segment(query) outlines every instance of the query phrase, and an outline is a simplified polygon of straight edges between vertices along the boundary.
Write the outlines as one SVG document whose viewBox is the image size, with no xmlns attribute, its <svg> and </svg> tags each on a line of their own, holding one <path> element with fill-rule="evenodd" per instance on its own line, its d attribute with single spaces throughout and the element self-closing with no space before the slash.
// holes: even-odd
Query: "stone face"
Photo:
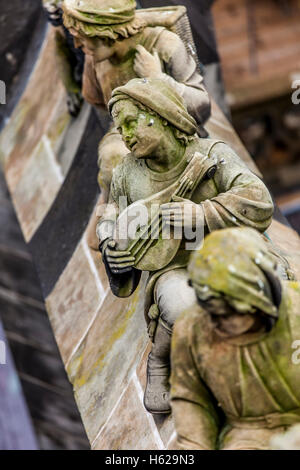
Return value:
<svg viewBox="0 0 300 470">
<path fill-rule="evenodd" d="M 54 289 L 47 299 L 46 304 L 50 319 L 63 360 L 65 363 L 69 360 L 73 350 L 79 343 L 84 336 L 91 321 L 96 313 L 105 294 L 100 281 L 97 277 L 97 273 L 93 270 L 86 253 L 83 243 L 80 243 L 73 256 L 57 283 Z"/>
<path fill-rule="evenodd" d="M 131 380 L 120 400 L 112 415 L 100 433 L 93 446 L 93 450 L 151 450 L 160 449 L 160 442 L 153 428 L 154 424 L 151 426 L 152 417 L 146 414 L 134 383 L 134 380 Z"/>
<path fill-rule="evenodd" d="M 107 420 L 121 393 L 128 384 L 131 377 L 136 368 L 147 342 L 147 336 L 143 310 L 144 296 L 144 281 L 139 288 L 129 299 L 119 299 L 110 294 L 106 298 L 84 340 L 68 364 L 67 371 L 70 380 L 74 388 L 76 400 L 81 413 L 84 424 L 91 442 L 93 442 L 101 428 Z"/>
<path fill-rule="evenodd" d="M 13 200 L 22 229 L 26 242 L 30 240 L 47 213 L 59 190 L 62 182 L 62 177 L 49 143 L 45 136 L 37 147 L 33 155 L 27 163 L 21 175 L 17 186 L 13 194 Z"/>
</svg>

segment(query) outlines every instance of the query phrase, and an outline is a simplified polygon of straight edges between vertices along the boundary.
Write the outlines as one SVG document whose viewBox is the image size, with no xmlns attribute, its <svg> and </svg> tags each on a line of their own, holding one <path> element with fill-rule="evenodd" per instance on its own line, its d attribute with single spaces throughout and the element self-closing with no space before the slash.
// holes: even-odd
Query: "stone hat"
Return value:
<svg viewBox="0 0 300 470">
<path fill-rule="evenodd" d="M 183 100 L 180 96 L 168 83 L 163 80 L 157 79 L 133 79 L 125 85 L 118 88 L 113 91 L 111 101 L 110 99 L 108 106 L 111 113 L 114 104 L 121 100 L 131 98 L 137 102 L 147 107 L 169 122 L 176 128 L 189 135 L 194 135 L 197 131 L 197 125 L 195 120 L 188 112 Z"/>
<path fill-rule="evenodd" d="M 146 25 L 143 19 L 136 17 L 135 12 L 136 4 L 135 0 L 64 0 L 63 6 L 64 14 L 64 23 L 67 28 L 72 28 L 85 35 L 91 37 L 97 36 L 102 37 L 108 37 L 115 40 L 120 35 L 124 37 L 134 34 Z"/>
<path fill-rule="evenodd" d="M 224 296 L 230 304 L 238 306 L 239 313 L 253 313 L 257 309 L 277 319 L 281 295 L 280 283 L 276 273 L 276 264 L 269 251 L 263 236 L 252 228 L 240 227 L 214 231 L 205 238 L 203 246 L 192 255 L 188 268 L 190 278 L 199 298 L 204 301 L 211 297 L 217 297 Z M 277 293 L 276 287 L 275 279 L 277 283 Z M 251 308 L 246 307 L 254 307 L 251 312 Z"/>
<path fill-rule="evenodd" d="M 107 25 L 125 23 L 134 19 L 136 4 L 135 0 L 64 0 L 64 9 L 67 14 L 81 21 L 93 24 L 98 24 Z"/>
</svg>

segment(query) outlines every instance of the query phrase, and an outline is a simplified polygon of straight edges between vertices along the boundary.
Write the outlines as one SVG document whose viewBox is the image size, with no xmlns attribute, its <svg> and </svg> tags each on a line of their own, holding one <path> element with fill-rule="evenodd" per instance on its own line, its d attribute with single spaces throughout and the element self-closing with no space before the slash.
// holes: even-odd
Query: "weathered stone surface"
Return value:
<svg viewBox="0 0 300 470">
<path fill-rule="evenodd" d="M 62 358 L 65 363 L 69 360 L 73 350 L 74 350 L 84 336 L 93 318 L 97 312 L 104 297 L 104 291 L 100 280 L 95 269 L 88 258 L 84 244 L 80 242 L 72 258 L 57 283 L 54 289 L 46 301 L 46 305 Z"/>
<path fill-rule="evenodd" d="M 150 450 L 161 449 L 160 441 L 157 437 L 157 432 L 155 428 L 152 416 L 148 416 L 145 412 L 133 379 L 132 379 L 122 395 L 119 402 L 108 421 L 104 426 L 96 440 L 93 446 L 93 450 Z"/>
<path fill-rule="evenodd" d="M 74 388 L 76 400 L 81 413 L 84 424 L 91 442 L 93 442 L 101 428 L 106 422 L 122 391 L 127 386 L 132 375 L 136 368 L 147 342 L 147 336 L 143 310 L 144 292 L 144 281 L 132 297 L 128 299 L 119 299 L 110 294 L 106 298 L 97 315 L 91 327 L 79 348 L 69 362 L 67 369 L 70 380 Z"/>
<path fill-rule="evenodd" d="M 56 161 L 48 140 L 45 136 L 37 146 L 36 150 L 24 168 L 20 177 L 18 184 L 13 193 L 13 200 L 26 242 L 30 240 L 44 218 L 52 204 L 60 188 L 62 180 L 62 175 Z"/>
<path fill-rule="evenodd" d="M 18 223 L 1 173 L 0 174 L 0 198 L 1 202 L 0 217 L 1 226 L 0 241 L 0 314 L 6 336 L 9 342 L 18 374 L 24 382 L 35 383 L 33 387 L 25 387 L 25 397 L 30 414 L 39 407 L 39 419 L 34 421 L 34 429 L 38 442 L 39 448 L 44 450 L 69 448 L 76 449 L 88 449 L 88 443 L 75 402 L 71 386 L 67 378 L 44 305 L 40 287 L 31 258 L 25 243 Z M 9 429 L 16 425 L 25 440 L 30 436 L 24 436 L 24 428 L 20 429 L 20 418 L 23 414 L 17 413 L 15 405 L 10 418 L 4 410 L 6 421 L 4 428 L 0 422 L 0 448 L 4 449 L 4 441 L 11 436 L 13 449 L 17 449 L 16 433 L 10 434 Z M 69 424 L 62 429 L 59 424 L 64 420 Z M 1 390 L 1 405 L 6 401 Z M 6 385 L 10 388 L 11 380 L 5 380 Z M 5 371 L 7 367 L 0 367 L 0 374 Z M 55 391 L 58 395 L 58 399 L 54 401 Z M 50 400 L 48 392 L 51 388 L 52 393 Z M 59 410 L 53 412 L 56 403 Z M 51 422 L 46 417 L 51 414 Z M 9 389 L 8 394 L 13 398 Z M 55 420 L 58 415 L 59 423 Z M 26 446 L 23 441 L 22 448 Z"/>
<path fill-rule="evenodd" d="M 152 344 L 149 340 L 145 349 L 141 357 L 140 362 L 137 368 L 137 377 L 143 390 L 144 391 L 146 387 L 146 377 L 147 359 L 149 354 L 151 350 Z"/>
<path fill-rule="evenodd" d="M 89 246 L 90 224 L 89 225 L 86 231 L 85 237 L 87 248 L 89 252 L 94 264 L 103 287 L 105 291 L 109 289 L 109 284 L 107 275 L 105 269 L 101 254 L 99 250 L 93 249 Z M 97 243 L 96 241 L 95 247 L 98 246 L 99 242 Z M 97 238 L 96 234 L 95 233 L 95 238 Z"/>
<path fill-rule="evenodd" d="M 290 265 L 298 280 L 300 279 L 300 240 L 299 236 L 296 231 L 291 228 L 286 226 L 279 222 L 274 219 L 271 225 L 267 232 L 271 239 L 274 244 L 281 250 L 282 254 L 286 257 L 290 264 Z"/>
<path fill-rule="evenodd" d="M 66 95 L 65 90 L 59 87 L 58 94 L 55 98 L 56 106 L 49 121 L 49 126 L 46 133 L 54 153 L 57 155 L 60 147 L 62 144 L 67 131 L 69 126 L 72 121 L 71 117 L 68 111 L 67 104 Z"/>
<path fill-rule="evenodd" d="M 96 115 L 92 110 L 88 118 L 80 139 L 80 143 L 76 150 L 72 163 L 59 192 L 49 211 L 45 216 L 43 222 L 35 233 L 30 242 L 30 249 L 34 255 L 34 259 L 41 283 L 45 298 L 49 295 L 66 267 L 83 235 L 85 229 L 88 223 L 96 201 L 99 195 L 99 188 L 97 182 L 97 150 L 102 130 Z M 49 253 L 60 253 L 57 257 L 49 256 Z"/>
<path fill-rule="evenodd" d="M 165 448 L 167 448 L 168 445 L 175 431 L 174 423 L 173 420 L 172 415 L 156 415 L 158 416 L 154 416 L 154 420 L 161 438 Z"/>
<path fill-rule="evenodd" d="M 51 137 L 52 143 L 56 152 L 57 158 L 62 171 L 63 175 L 66 176 L 70 168 L 77 151 L 83 135 L 85 131 L 88 119 L 89 119 L 91 108 L 87 103 L 83 106 L 79 114 L 76 119 L 70 117 L 66 108 L 66 99 L 60 102 L 61 110 L 61 114 L 58 115 L 59 122 L 54 120 L 52 129 L 49 129 L 48 133 Z"/>
<path fill-rule="evenodd" d="M 47 130 L 51 121 L 51 116 L 56 107 L 58 96 L 60 100 L 63 93 L 63 86 L 59 79 L 55 59 L 53 43 L 54 38 L 51 30 L 45 43 L 44 47 L 29 84 L 20 102 L 12 115 L 11 120 L 7 128 L 3 132 L 0 142 L 0 152 L 5 165 L 6 178 L 10 191 L 13 193 L 20 179 L 26 163 L 32 156 L 42 136 Z M 7 149 L 6 145 L 8 133 L 10 136 L 10 143 Z"/>
<path fill-rule="evenodd" d="M 0 106 L 0 128 L 5 125 L 5 121 L 13 110 L 24 88 L 24 83 L 28 78 L 37 58 L 41 45 L 43 41 L 46 28 L 46 18 L 43 12 L 41 0 L 12 0 L 8 2 L 1 2 L 0 28 L 1 32 L 0 51 L 0 79 L 4 81 L 6 85 L 6 106 Z"/>
</svg>

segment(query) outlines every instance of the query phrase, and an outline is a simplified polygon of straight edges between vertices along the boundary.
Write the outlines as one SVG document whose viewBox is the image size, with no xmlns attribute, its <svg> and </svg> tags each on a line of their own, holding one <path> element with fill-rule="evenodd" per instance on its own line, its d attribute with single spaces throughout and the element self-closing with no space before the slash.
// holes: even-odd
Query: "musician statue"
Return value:
<svg viewBox="0 0 300 470">
<path fill-rule="evenodd" d="M 298 282 L 281 279 L 277 267 L 278 261 L 261 235 L 250 228 L 228 228 L 208 235 L 201 249 L 192 254 L 188 269 L 190 282 L 196 294 L 198 305 L 187 311 L 176 321 L 172 341 L 172 352 L 171 401 L 177 437 L 174 447 L 178 449 L 227 450 L 268 450 L 275 444 L 274 436 L 287 430 L 300 421 L 300 380 L 299 355 L 300 321 L 300 286 Z"/>
<path fill-rule="evenodd" d="M 151 316 L 150 329 L 154 342 L 148 361 L 148 380 L 145 396 L 145 406 L 151 413 L 166 413 L 170 412 L 169 397 L 169 359 L 171 335 L 174 322 L 182 311 L 195 303 L 195 290 L 188 286 L 186 269 L 191 251 L 187 247 L 184 239 L 162 239 L 160 223 L 163 219 L 173 230 L 180 225 L 185 229 L 206 234 L 212 231 L 232 226 L 246 225 L 264 232 L 272 221 L 273 207 L 271 196 L 262 181 L 250 171 L 230 147 L 223 142 L 197 136 L 197 123 L 188 112 L 182 98 L 167 81 L 155 79 L 134 79 L 114 91 L 109 106 L 115 125 L 131 152 L 114 171 L 111 188 L 110 203 L 97 228 L 97 232 L 111 287 L 115 295 L 123 297 L 130 295 L 138 284 L 141 271 L 151 271 L 147 288 L 145 310 Z M 153 238 L 147 226 L 142 228 L 139 236 L 124 241 L 125 237 L 115 238 L 116 226 L 127 218 L 122 216 L 127 213 L 131 219 L 130 208 L 135 206 L 137 201 L 142 201 L 142 207 L 149 209 L 149 213 L 160 203 L 161 207 L 154 213 L 150 224 L 155 233 Z M 129 206 L 116 222 L 116 218 L 125 199 Z M 157 323 L 156 333 L 153 327 Z"/>
<path fill-rule="evenodd" d="M 175 32 L 177 23 L 184 21 L 186 26 L 186 9 L 182 6 L 136 10 L 136 0 L 65 0 L 63 5 L 64 11 L 64 25 L 74 37 L 75 45 L 83 50 L 86 56 L 83 84 L 83 95 L 85 100 L 97 107 L 106 107 L 113 91 L 116 87 L 126 84 L 129 80 L 138 77 L 159 78 L 172 85 L 184 99 L 189 110 L 201 128 L 210 115 L 210 101 L 203 84 L 203 78 L 198 69 L 194 58 L 197 57 L 195 49 L 190 42 L 187 47 Z M 101 202 L 107 202 L 113 169 L 128 152 L 116 129 L 112 128 L 102 141 L 99 150 L 99 163 L 100 171 L 98 179 L 101 187 Z"/>
<path fill-rule="evenodd" d="M 74 47 L 74 43 L 73 38 L 69 31 L 64 27 L 62 18 L 63 16 L 62 6 L 63 0 L 43 0 L 43 6 L 49 22 L 55 27 L 55 41 L 56 63 L 59 71 L 60 77 L 64 85 L 67 92 L 67 104 L 70 115 L 76 117 L 80 111 L 83 101 L 81 92 L 82 82 L 82 78 L 84 67 L 84 55 L 82 51 Z"/>
</svg>

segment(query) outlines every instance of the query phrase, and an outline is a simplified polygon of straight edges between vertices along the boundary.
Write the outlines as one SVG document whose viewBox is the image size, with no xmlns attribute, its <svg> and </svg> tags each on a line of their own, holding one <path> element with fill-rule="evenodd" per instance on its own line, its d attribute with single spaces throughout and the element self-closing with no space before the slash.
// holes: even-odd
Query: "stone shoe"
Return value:
<svg viewBox="0 0 300 470">
<path fill-rule="evenodd" d="M 167 414 L 171 413 L 170 400 L 169 370 L 166 371 L 166 374 L 162 375 L 157 375 L 155 372 L 151 374 L 151 368 L 148 360 L 147 373 L 147 383 L 144 396 L 144 405 L 147 411 L 153 414 Z"/>
</svg>

